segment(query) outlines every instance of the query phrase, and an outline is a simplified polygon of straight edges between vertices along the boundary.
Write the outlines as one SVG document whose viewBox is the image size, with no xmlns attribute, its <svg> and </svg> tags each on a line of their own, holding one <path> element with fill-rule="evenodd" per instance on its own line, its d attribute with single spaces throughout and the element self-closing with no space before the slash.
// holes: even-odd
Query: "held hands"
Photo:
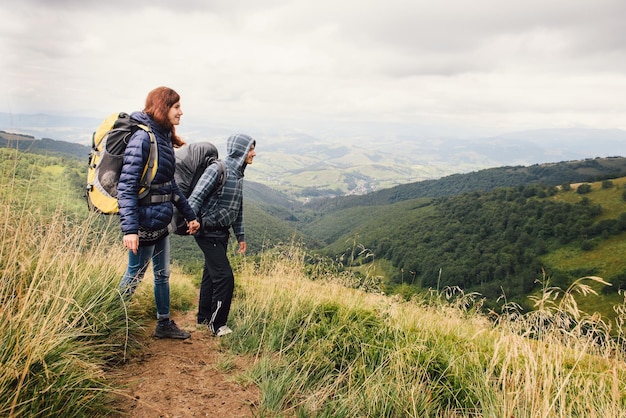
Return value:
<svg viewBox="0 0 626 418">
<path fill-rule="evenodd" d="M 196 220 L 193 220 L 187 223 L 188 228 L 187 232 L 192 235 L 196 233 L 198 231 L 200 227 L 200 223 Z"/>
<path fill-rule="evenodd" d="M 124 235 L 123 240 L 124 247 L 130 250 L 136 255 L 138 250 L 139 244 L 139 238 L 138 234 L 127 234 L 129 235 Z M 200 223 L 196 220 L 187 223 L 188 227 L 187 233 L 191 234 L 195 234 L 200 228 Z"/>
</svg>

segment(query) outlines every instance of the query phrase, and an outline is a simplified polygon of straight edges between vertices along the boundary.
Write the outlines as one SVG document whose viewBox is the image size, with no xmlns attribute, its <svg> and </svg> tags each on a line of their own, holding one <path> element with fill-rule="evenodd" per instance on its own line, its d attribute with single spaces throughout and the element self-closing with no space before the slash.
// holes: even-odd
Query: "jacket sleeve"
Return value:
<svg viewBox="0 0 626 418">
<path fill-rule="evenodd" d="M 192 209 L 183 193 L 180 190 L 174 179 L 172 181 L 172 194 L 174 198 L 172 200 L 178 210 L 183 216 L 186 221 L 189 222 L 198 218 L 197 213 Z"/>
<path fill-rule="evenodd" d="M 238 242 L 245 241 L 244 226 L 243 201 L 240 202 L 238 215 L 232 227 Z"/>
<path fill-rule="evenodd" d="M 129 234 L 137 234 L 139 229 L 139 207 L 138 198 L 139 184 L 143 168 L 147 160 L 150 150 L 150 141 L 147 133 L 143 130 L 139 130 L 132 135 L 126 148 L 123 159 L 123 164 L 118 184 L 117 193 L 118 202 L 122 232 L 126 235 Z"/>
<path fill-rule="evenodd" d="M 202 206 L 205 201 L 212 193 L 217 183 L 217 172 L 214 165 L 207 167 L 201 176 L 188 199 L 188 202 L 194 212 L 197 214 L 201 213 Z"/>
</svg>

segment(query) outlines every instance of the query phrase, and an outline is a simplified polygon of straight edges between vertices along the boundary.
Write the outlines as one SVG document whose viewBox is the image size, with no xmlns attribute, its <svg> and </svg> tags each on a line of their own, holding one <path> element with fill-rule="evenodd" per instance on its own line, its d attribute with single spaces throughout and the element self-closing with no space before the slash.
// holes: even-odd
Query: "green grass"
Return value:
<svg viewBox="0 0 626 418">
<path fill-rule="evenodd" d="M 142 301 L 142 294 L 149 294 L 149 284 L 143 283 L 141 294 L 129 303 L 122 300 L 118 287 L 127 259 L 114 218 L 103 218 L 86 212 L 74 204 L 77 200 L 65 181 L 67 170 L 45 169 L 48 159 L 40 156 L 21 159 L 21 155 L 11 155 L 15 160 L 6 159 L 0 162 L 0 213 L 2 217 L 0 224 L 0 334 L 2 338 L 0 351 L 0 417 L 86 417 L 103 416 L 113 412 L 110 400 L 118 392 L 105 377 L 106 370 L 125 360 L 137 346 L 135 336 L 151 313 L 142 311 L 151 305 Z M 195 302 L 195 292 L 189 297 L 188 287 L 172 285 L 173 310 Z"/>
<path fill-rule="evenodd" d="M 574 278 L 583 265 L 584 269 L 610 282 L 611 278 L 624 274 L 623 266 L 626 255 L 626 234 L 610 236 L 600 241 L 590 250 L 582 250 L 578 244 L 574 244 L 552 251 L 541 258 L 548 270 L 557 269 L 568 273 Z M 584 194 L 576 193 L 576 185 L 569 191 L 560 191 L 553 199 L 575 203 L 585 198 L 594 204 L 601 205 L 603 211 L 597 220 L 610 219 L 617 219 L 622 213 L 626 212 L 626 204 L 622 198 L 626 185 L 626 178 L 611 179 L 613 186 L 608 188 L 602 188 L 602 182 L 591 183 L 591 192 Z M 600 295 L 590 295 L 584 298 L 580 298 L 579 303 L 582 309 L 589 313 L 597 312 L 609 320 L 614 320 L 616 315 L 612 307 L 622 301 L 622 295 L 614 293 Z M 601 294 L 602 285 L 595 285 L 595 290 Z"/>
<path fill-rule="evenodd" d="M 54 176 L 58 176 L 62 174 L 65 168 L 64 166 L 60 165 L 53 165 L 45 167 L 42 170 L 43 172 Z"/>
<path fill-rule="evenodd" d="M 345 279 L 319 274 L 312 277 L 304 262 L 306 256 L 296 247 L 267 252 L 254 262 L 247 260 L 239 264 L 238 284 L 232 318 L 235 333 L 222 344 L 256 359 L 248 377 L 262 389 L 261 416 L 336 417 L 372 416 L 381 417 L 453 416 L 458 417 L 493 416 L 623 416 L 626 412 L 626 389 L 623 357 L 604 325 L 579 311 L 572 294 L 589 292 L 589 286 L 582 281 L 567 291 L 547 287 L 537 300 L 537 311 L 524 314 L 512 304 L 506 306 L 495 322 L 480 313 L 480 295 L 465 294 L 457 289 L 446 289 L 406 301 L 344 287 Z"/>
<path fill-rule="evenodd" d="M 357 272 L 362 275 L 366 275 L 374 277 L 387 277 L 393 269 L 392 263 L 388 260 L 381 259 L 379 260 L 375 260 L 370 263 L 361 264 L 353 267 L 350 270 Z"/>
<path fill-rule="evenodd" d="M 0 227 L 2 273 L 0 283 L 0 333 L 3 337 L 0 362 L 3 366 L 0 371 L 0 415 L 13 417 L 24 416 L 89 416 L 105 408 L 109 388 L 103 374 L 103 368 L 109 363 L 121 360 L 129 347 L 131 333 L 138 325 L 127 319 L 125 307 L 115 287 L 120 275 L 111 260 L 120 259 L 120 251 L 107 251 L 101 247 L 88 245 L 88 229 L 94 226 L 88 222 L 71 227 L 61 215 L 51 219 L 43 218 L 27 211 L 15 212 L 2 205 L 4 223 Z"/>
<path fill-rule="evenodd" d="M 620 234 L 620 235 L 609 237 L 599 243 L 596 247 L 591 250 L 585 251 L 577 247 L 564 247 L 552 252 L 542 258 L 547 264 L 552 265 L 565 270 L 574 270 L 584 266 L 587 268 L 595 270 L 597 275 L 604 277 L 612 277 L 623 272 L 622 266 L 624 258 L 626 255 L 626 234 Z"/>
<path fill-rule="evenodd" d="M 300 247 L 294 244 L 270 249 L 255 257 L 232 257 L 237 271 L 235 298 L 229 323 L 235 332 L 219 342 L 230 350 L 218 363 L 217 370 L 232 370 L 234 355 L 244 354 L 253 361 L 245 376 L 262 390 L 261 404 L 255 412 L 258 416 L 329 417 L 568 417 L 573 416 L 608 417 L 626 416 L 626 371 L 622 328 L 615 330 L 595 316 L 588 316 L 579 309 L 579 296 L 594 297 L 593 290 L 602 283 L 600 279 L 579 280 L 564 291 L 546 284 L 540 293 L 533 295 L 536 311 L 523 313 L 515 304 L 503 302 L 502 313 L 481 314 L 482 297 L 449 287 L 413 296 L 410 300 L 385 296 L 370 278 L 388 267 L 377 263 L 353 267 L 355 272 L 338 268 L 333 262 L 311 257 Z M 78 208 L 74 191 L 63 192 L 71 172 L 41 169 L 39 157 L 23 160 L 19 158 L 0 161 L 3 172 L 0 188 L 0 332 L 3 337 L 0 354 L 0 416 L 86 417 L 107 415 L 116 390 L 105 378 L 105 371 L 125 359 L 134 348 L 133 337 L 146 318 L 153 318 L 154 310 L 149 276 L 145 278 L 131 304 L 123 303 L 116 288 L 127 261 L 114 220 L 109 223 Z M 195 286 L 184 281 L 172 284 L 172 309 L 188 309 L 195 299 Z M 615 303 L 616 325 L 626 322 L 626 303 Z"/>
<path fill-rule="evenodd" d="M 575 184 L 570 191 L 562 191 L 553 197 L 553 199 L 574 203 L 578 202 L 584 198 L 590 199 L 593 203 L 601 205 L 603 210 L 597 220 L 608 219 L 614 219 L 618 218 L 620 214 L 626 212 L 626 204 L 622 198 L 623 191 L 626 185 L 626 177 L 611 180 L 614 186 L 607 188 L 602 188 L 602 182 L 596 182 L 590 183 L 592 192 L 584 194 L 577 193 Z"/>
</svg>

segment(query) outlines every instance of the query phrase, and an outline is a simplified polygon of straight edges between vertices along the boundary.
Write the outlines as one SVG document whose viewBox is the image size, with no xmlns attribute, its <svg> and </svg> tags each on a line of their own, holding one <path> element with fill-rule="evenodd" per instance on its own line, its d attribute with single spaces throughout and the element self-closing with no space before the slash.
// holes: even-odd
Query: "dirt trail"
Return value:
<svg viewBox="0 0 626 418">
<path fill-rule="evenodd" d="M 176 313 L 173 318 L 180 327 L 192 333 L 191 338 L 185 341 L 164 339 L 160 340 L 151 338 L 154 324 L 150 323 L 141 337 L 141 341 L 144 347 L 130 358 L 126 364 L 118 366 L 111 372 L 110 379 L 120 385 L 124 385 L 123 394 L 116 403 L 116 407 L 131 417 L 145 418 L 166 417 L 253 417 L 260 398 L 259 390 L 254 386 L 243 387 L 236 378 L 248 365 L 246 359 L 229 356 L 220 350 L 220 340 L 206 331 L 198 331 L 195 327 L 195 312 L 188 312 L 182 316 Z M 216 366 L 221 362 L 229 366 L 225 372 Z"/>
</svg>

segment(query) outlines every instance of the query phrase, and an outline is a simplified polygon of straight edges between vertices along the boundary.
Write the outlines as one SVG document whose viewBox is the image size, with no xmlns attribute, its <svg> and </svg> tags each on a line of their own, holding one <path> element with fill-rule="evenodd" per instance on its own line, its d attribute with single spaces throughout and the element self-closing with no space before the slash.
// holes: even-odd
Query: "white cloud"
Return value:
<svg viewBox="0 0 626 418">
<path fill-rule="evenodd" d="M 29 113 L 41 112 L 98 116 L 118 109 L 133 110 L 141 108 L 147 91 L 159 85 L 169 85 L 181 93 L 185 118 L 212 122 L 216 124 L 262 125 L 278 131 L 290 129 L 328 129 L 336 123 L 353 124 L 360 129 L 368 124 L 437 125 L 491 133 L 533 128 L 580 126 L 604 128 L 626 128 L 626 37 L 622 36 L 626 4 L 618 0 L 560 0 L 546 1 L 445 0 L 433 2 L 411 0 L 277 1 L 204 1 L 200 0 L 113 2 L 11 0 L 0 4 L 3 23 L 0 33 L 0 112 Z"/>
</svg>

